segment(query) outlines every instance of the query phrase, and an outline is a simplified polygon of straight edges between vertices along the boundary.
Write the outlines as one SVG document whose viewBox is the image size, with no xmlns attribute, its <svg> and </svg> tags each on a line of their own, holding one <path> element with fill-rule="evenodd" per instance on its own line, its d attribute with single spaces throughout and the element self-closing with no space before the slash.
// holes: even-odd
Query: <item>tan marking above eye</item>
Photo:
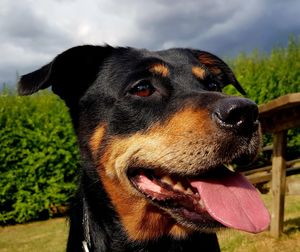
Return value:
<svg viewBox="0 0 300 252">
<path fill-rule="evenodd" d="M 158 63 L 160 64 L 155 64 L 150 67 L 149 71 L 155 74 L 162 75 L 160 76 L 165 77 L 169 76 L 169 69 L 163 64 L 162 64 Z"/>
<path fill-rule="evenodd" d="M 208 68 L 210 72 L 216 75 L 220 74 L 223 71 L 217 66 L 218 62 L 218 61 L 213 58 L 212 56 L 201 53 L 199 56 L 199 61 Z"/>
<path fill-rule="evenodd" d="M 195 67 L 192 67 L 192 72 L 194 76 L 198 78 L 203 80 L 204 78 L 205 80 L 206 74 L 206 70 L 201 67 L 197 66 L 193 66 Z"/>
</svg>

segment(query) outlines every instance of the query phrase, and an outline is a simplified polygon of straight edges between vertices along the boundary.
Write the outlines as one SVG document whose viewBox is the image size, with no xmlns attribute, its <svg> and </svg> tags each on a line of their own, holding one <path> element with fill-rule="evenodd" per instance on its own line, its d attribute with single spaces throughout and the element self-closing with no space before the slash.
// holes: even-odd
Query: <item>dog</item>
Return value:
<svg viewBox="0 0 300 252">
<path fill-rule="evenodd" d="M 18 89 L 19 94 L 28 95 L 51 86 L 54 93 L 64 100 L 68 107 L 79 143 L 82 160 L 79 188 L 74 202 L 70 209 L 70 230 L 66 251 L 220 251 L 216 233 L 221 228 L 228 227 L 255 233 L 265 230 L 269 224 L 269 215 L 254 187 L 240 173 L 229 170 L 227 165 L 248 163 L 255 159 L 260 147 L 261 137 L 257 105 L 249 99 L 223 94 L 222 89 L 231 83 L 241 94 L 245 92 L 226 63 L 211 53 L 194 49 L 178 48 L 158 51 L 121 47 L 83 45 L 69 49 L 55 57 L 53 61 L 39 69 L 20 78 Z"/>
</svg>

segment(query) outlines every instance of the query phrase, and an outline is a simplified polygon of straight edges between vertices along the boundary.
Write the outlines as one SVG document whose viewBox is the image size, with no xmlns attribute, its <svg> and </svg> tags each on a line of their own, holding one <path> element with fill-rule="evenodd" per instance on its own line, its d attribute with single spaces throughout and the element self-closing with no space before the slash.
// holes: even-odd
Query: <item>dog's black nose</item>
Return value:
<svg viewBox="0 0 300 252">
<path fill-rule="evenodd" d="M 250 100 L 244 98 L 234 97 L 227 97 L 219 100 L 215 103 L 214 108 L 212 115 L 214 120 L 219 127 L 235 131 L 246 133 L 251 133 L 258 128 L 258 108 L 256 104 Z"/>
</svg>

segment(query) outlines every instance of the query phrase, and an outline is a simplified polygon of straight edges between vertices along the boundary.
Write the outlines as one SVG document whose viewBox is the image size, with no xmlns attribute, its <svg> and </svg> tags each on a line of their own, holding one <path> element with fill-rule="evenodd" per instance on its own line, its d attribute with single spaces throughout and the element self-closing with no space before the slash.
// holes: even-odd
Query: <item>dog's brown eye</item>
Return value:
<svg viewBox="0 0 300 252">
<path fill-rule="evenodd" d="M 220 87 L 217 83 L 211 82 L 208 84 L 208 89 L 211 91 L 219 91 L 217 92 L 221 91 L 221 88 Z"/>
<path fill-rule="evenodd" d="M 153 86 L 149 81 L 145 80 L 138 82 L 137 84 L 132 87 L 129 91 L 130 94 L 142 97 L 146 97 L 150 96 L 155 92 L 155 88 Z"/>
</svg>

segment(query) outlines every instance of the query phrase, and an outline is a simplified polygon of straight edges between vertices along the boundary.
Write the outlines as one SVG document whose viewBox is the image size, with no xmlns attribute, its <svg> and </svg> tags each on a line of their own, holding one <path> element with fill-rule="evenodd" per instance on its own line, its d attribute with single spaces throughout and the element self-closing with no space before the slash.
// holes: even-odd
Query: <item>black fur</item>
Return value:
<svg viewBox="0 0 300 252">
<path fill-rule="evenodd" d="M 98 154 L 105 150 L 107 138 L 113 135 L 120 135 L 125 136 L 135 132 L 145 130 L 153 123 L 167 120 L 168 116 L 183 108 L 186 103 L 192 103 L 197 107 L 202 107 L 212 111 L 214 102 L 226 96 L 218 92 L 211 92 L 211 82 L 223 89 L 224 85 L 233 84 L 240 92 L 245 93 L 227 65 L 217 57 L 202 51 L 187 49 L 173 49 L 155 52 L 130 48 L 115 48 L 108 46 L 80 46 L 68 50 L 59 55 L 50 63 L 38 70 L 21 77 L 19 85 L 19 94 L 28 95 L 51 86 L 53 91 L 65 101 L 70 110 L 75 130 L 77 134 L 82 156 L 82 165 L 79 189 L 75 200 L 70 210 L 70 230 L 67 251 L 83 251 L 83 240 L 87 245 L 90 251 L 213 251 L 219 251 L 216 235 L 197 232 L 185 239 L 175 239 L 164 236 L 155 240 L 143 241 L 134 241 L 129 239 L 107 194 L 98 175 L 88 142 L 95 129 L 101 122 L 106 122 L 107 130 Z M 160 92 L 144 98 L 132 95 L 129 91 L 135 83 L 141 79 L 149 80 Z M 148 70 L 149 66 L 154 63 L 162 63 L 169 67 L 171 77 L 165 78 L 151 74 Z M 214 64 L 221 69 L 221 74 L 214 76 L 209 67 L 199 61 L 199 54 L 206 54 L 213 59 Z M 207 79 L 203 80 L 196 79 L 190 72 L 191 66 L 201 66 L 208 71 Z M 252 132 L 242 132 L 243 136 L 247 137 Z"/>
</svg>

